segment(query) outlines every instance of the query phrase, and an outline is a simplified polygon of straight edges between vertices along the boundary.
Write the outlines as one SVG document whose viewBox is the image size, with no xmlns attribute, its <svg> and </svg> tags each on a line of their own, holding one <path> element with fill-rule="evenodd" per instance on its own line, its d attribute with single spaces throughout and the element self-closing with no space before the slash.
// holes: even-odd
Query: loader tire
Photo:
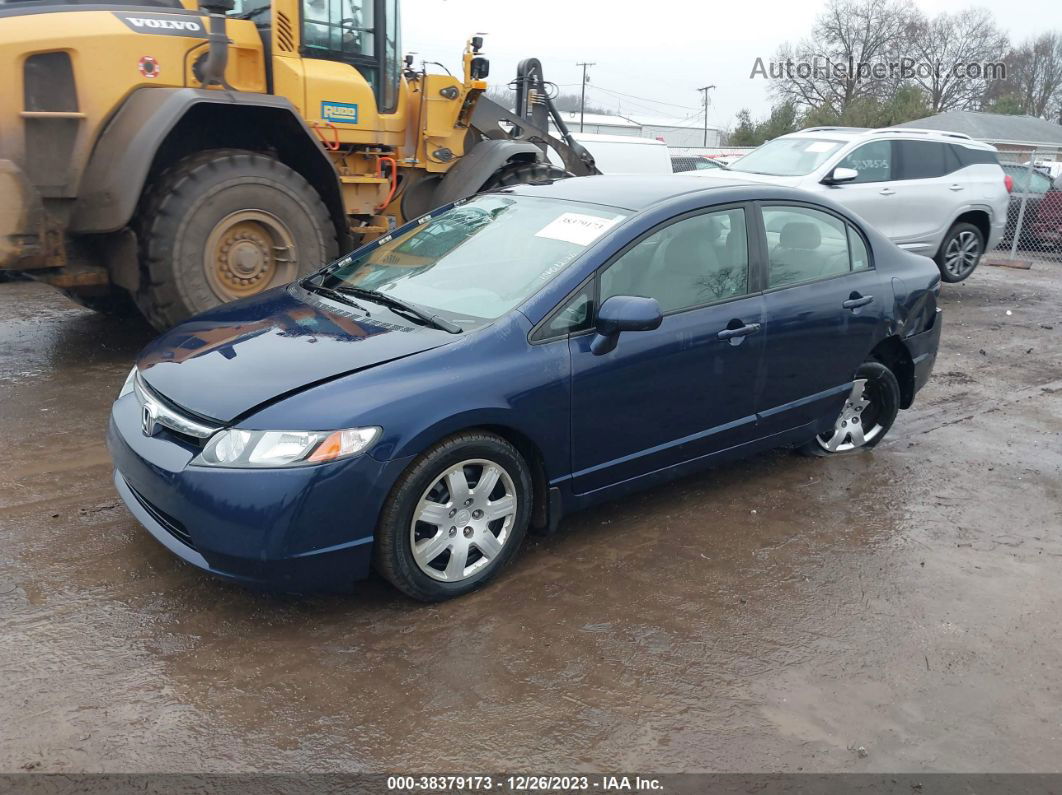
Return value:
<svg viewBox="0 0 1062 795">
<path fill-rule="evenodd" d="M 227 301 L 244 298 L 292 281 L 334 260 L 338 252 L 336 228 L 320 195 L 300 174 L 271 157 L 240 149 L 213 149 L 187 157 L 163 172 L 145 196 L 138 216 L 142 286 L 135 298 L 140 310 L 156 329 L 162 330 Z"/>
<path fill-rule="evenodd" d="M 572 176 L 573 175 L 560 168 L 540 162 L 532 163 L 518 163 L 505 166 L 494 173 L 481 190 L 486 191 L 514 185 L 546 183 Z"/>
</svg>

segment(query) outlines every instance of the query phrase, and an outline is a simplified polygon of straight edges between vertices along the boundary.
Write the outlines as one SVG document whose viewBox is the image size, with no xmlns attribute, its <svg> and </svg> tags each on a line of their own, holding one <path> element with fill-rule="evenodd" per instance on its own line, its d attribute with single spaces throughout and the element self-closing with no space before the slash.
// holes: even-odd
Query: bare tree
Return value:
<svg viewBox="0 0 1062 795">
<path fill-rule="evenodd" d="M 829 0 L 825 10 L 817 19 L 811 37 L 794 45 L 784 44 L 778 52 L 778 63 L 787 67 L 784 76 L 773 75 L 772 91 L 777 99 L 792 102 L 804 108 L 828 108 L 840 115 L 854 102 L 861 99 L 888 97 L 901 85 L 898 73 L 876 74 L 868 68 L 898 60 L 904 50 L 906 37 L 916 13 L 909 0 Z"/>
<path fill-rule="evenodd" d="M 1055 116 L 1062 99 L 1062 33 L 1050 32 L 1029 40 L 1013 50 L 1007 58 L 1009 94 L 1018 100 L 1026 114 L 1042 117 Z"/>
<path fill-rule="evenodd" d="M 497 103 L 510 110 L 515 107 L 515 92 L 509 88 L 503 85 L 492 84 L 487 88 L 486 96 Z"/>
<path fill-rule="evenodd" d="M 991 13 L 984 9 L 972 9 L 955 14 L 942 13 L 931 19 L 918 14 L 911 20 L 907 40 L 911 71 L 904 76 L 924 91 L 931 111 L 935 113 L 978 108 L 985 93 L 992 74 L 983 69 L 986 64 L 1003 62 L 1008 48 L 1008 37 L 997 27 Z"/>
</svg>

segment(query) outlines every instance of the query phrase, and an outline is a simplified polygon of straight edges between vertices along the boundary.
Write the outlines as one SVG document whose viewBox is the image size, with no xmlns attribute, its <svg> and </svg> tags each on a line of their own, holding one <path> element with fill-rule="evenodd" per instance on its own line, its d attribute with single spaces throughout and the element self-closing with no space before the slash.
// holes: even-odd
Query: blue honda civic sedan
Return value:
<svg viewBox="0 0 1062 795">
<path fill-rule="evenodd" d="M 108 435 L 117 490 L 135 517 L 171 552 L 201 568 L 236 581 L 296 590 L 344 587 L 375 569 L 406 594 L 428 602 L 458 595 L 484 584 L 515 556 L 528 529 L 551 530 L 566 513 L 756 451 L 787 445 L 821 457 L 851 454 L 876 446 L 931 375 L 941 330 L 938 270 L 930 260 L 902 251 L 851 213 L 822 198 L 784 187 L 706 184 L 694 178 L 597 176 L 499 190 L 436 210 L 297 282 L 196 316 L 144 349 L 113 407 Z"/>
</svg>

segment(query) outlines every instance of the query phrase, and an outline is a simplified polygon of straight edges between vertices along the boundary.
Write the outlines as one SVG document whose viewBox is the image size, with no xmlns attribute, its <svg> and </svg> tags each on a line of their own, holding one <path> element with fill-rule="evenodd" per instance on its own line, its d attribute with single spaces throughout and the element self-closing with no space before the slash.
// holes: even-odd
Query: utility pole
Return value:
<svg viewBox="0 0 1062 795">
<path fill-rule="evenodd" d="M 708 116 L 709 102 L 708 91 L 717 87 L 714 84 L 696 89 L 703 94 L 704 116 L 704 130 L 703 147 L 707 149 L 708 127 Z"/>
<path fill-rule="evenodd" d="M 583 71 L 580 110 L 580 132 L 583 132 L 584 124 L 586 86 L 588 82 L 588 68 L 597 64 L 592 62 L 582 62 L 575 65 L 581 66 Z"/>
</svg>

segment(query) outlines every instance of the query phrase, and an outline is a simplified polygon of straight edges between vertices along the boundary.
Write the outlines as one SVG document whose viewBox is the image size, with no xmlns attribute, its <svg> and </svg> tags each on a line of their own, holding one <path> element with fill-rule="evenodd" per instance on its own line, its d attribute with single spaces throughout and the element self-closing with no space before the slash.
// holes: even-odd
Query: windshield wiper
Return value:
<svg viewBox="0 0 1062 795">
<path fill-rule="evenodd" d="M 344 304 L 355 307 L 363 312 L 368 316 L 372 314 L 364 307 L 340 291 L 326 287 L 313 281 L 312 278 L 306 278 L 299 283 L 304 288 L 330 298 Z"/>
<path fill-rule="evenodd" d="M 429 325 L 452 334 L 458 334 L 464 332 L 461 327 L 435 314 L 430 313 L 414 304 L 376 290 L 345 285 L 334 289 L 334 291 L 346 295 L 355 295 L 381 304 L 395 311 L 403 312 L 416 318 Z"/>
</svg>

